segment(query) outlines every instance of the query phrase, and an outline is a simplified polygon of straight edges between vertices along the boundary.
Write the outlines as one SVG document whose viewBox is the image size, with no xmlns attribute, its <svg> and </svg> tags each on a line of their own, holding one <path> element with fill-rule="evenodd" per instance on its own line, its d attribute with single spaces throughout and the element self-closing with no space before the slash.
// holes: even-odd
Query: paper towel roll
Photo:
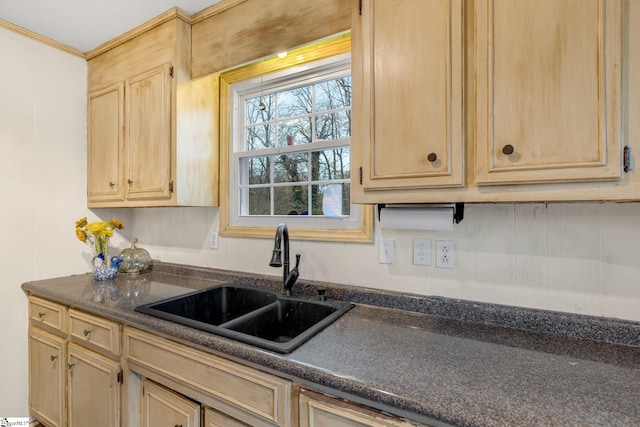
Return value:
<svg viewBox="0 0 640 427">
<path fill-rule="evenodd" d="M 380 210 L 380 223 L 382 228 L 447 231 L 454 231 L 454 222 L 453 218 L 454 212 L 454 207 L 436 207 L 432 208 L 428 207 L 412 208 L 393 208 L 385 207 Z"/>
</svg>

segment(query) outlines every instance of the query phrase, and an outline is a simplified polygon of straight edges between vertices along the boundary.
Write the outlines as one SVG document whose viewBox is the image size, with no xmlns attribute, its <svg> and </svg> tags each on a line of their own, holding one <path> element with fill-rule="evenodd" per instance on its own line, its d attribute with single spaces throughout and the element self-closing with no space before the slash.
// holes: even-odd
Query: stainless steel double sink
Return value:
<svg viewBox="0 0 640 427">
<path fill-rule="evenodd" d="M 219 335 L 279 353 L 290 353 L 352 308 L 354 304 L 338 301 L 317 301 L 307 297 L 287 297 L 273 291 L 232 284 L 224 284 L 183 295 L 136 307 L 135 311 L 143 313 Z"/>
</svg>

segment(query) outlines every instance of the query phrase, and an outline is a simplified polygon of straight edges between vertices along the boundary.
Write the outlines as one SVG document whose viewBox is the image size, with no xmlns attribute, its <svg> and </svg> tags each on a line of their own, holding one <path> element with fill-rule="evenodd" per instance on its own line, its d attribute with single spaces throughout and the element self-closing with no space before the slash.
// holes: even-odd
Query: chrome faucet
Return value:
<svg viewBox="0 0 640 427">
<path fill-rule="evenodd" d="M 299 275 L 298 269 L 301 256 L 300 254 L 296 254 L 296 265 L 290 273 L 289 268 L 290 264 L 289 259 L 289 235 L 287 226 L 283 223 L 280 223 L 277 228 L 275 236 L 273 253 L 269 265 L 273 267 L 283 267 L 283 281 L 282 294 L 286 296 L 291 296 L 291 290 Z M 282 260 L 282 252 L 284 250 L 284 264 Z"/>
</svg>

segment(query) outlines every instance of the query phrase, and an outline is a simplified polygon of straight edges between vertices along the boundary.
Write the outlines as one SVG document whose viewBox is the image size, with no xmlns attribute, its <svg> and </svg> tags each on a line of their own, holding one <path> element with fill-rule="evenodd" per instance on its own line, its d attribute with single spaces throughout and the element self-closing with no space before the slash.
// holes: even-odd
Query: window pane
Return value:
<svg viewBox="0 0 640 427">
<path fill-rule="evenodd" d="M 351 106 L 351 76 L 348 76 L 316 84 L 316 111 L 323 111 L 333 109 L 338 109 Z"/>
<path fill-rule="evenodd" d="M 246 147 L 247 151 L 253 151 L 273 147 L 275 139 L 274 135 L 275 125 L 273 124 L 262 124 L 260 125 L 252 126 L 246 128 L 247 136 L 247 143 Z"/>
<path fill-rule="evenodd" d="M 289 118 L 312 113 L 312 97 L 311 86 L 306 86 L 298 88 L 277 93 L 278 107 L 278 118 Z"/>
<path fill-rule="evenodd" d="M 246 100 L 246 124 L 255 124 L 273 120 L 274 119 L 273 115 L 275 107 L 275 94 L 269 94 L 258 97 L 249 99 Z"/>
<path fill-rule="evenodd" d="M 323 114 L 316 116 L 316 140 L 331 140 L 351 137 L 351 110 L 346 110 L 344 111 L 334 112 Z"/>
<path fill-rule="evenodd" d="M 249 215 L 270 215 L 270 190 L 267 186 L 267 188 L 254 188 L 244 189 L 243 192 L 248 192 Z"/>
<path fill-rule="evenodd" d="M 281 155 L 274 156 L 274 182 L 278 183 L 291 182 L 299 182 L 308 180 L 308 153 L 295 153 L 297 154 Z"/>
<path fill-rule="evenodd" d="M 312 180 L 316 181 L 321 180 L 327 180 L 350 179 L 350 148 L 346 147 L 347 148 L 341 148 L 311 152 L 312 172 L 313 176 Z"/>
<path fill-rule="evenodd" d="M 347 183 L 323 185 L 312 185 L 312 215 L 324 215 L 332 217 L 339 216 L 350 216 L 350 185 Z M 323 200 L 328 197 L 330 200 Z M 339 199 L 334 199 L 339 196 Z"/>
<path fill-rule="evenodd" d="M 292 145 L 295 144 L 304 144 L 312 142 L 311 129 L 311 116 L 302 118 L 284 121 L 278 124 L 278 146 Z M 293 137 L 293 144 L 289 144 L 287 137 L 289 136 Z"/>
<path fill-rule="evenodd" d="M 242 167 L 241 170 L 246 170 L 247 174 L 241 177 L 241 183 L 245 184 L 266 184 L 270 183 L 270 165 L 271 159 L 268 157 L 254 157 L 252 158 L 246 158 L 241 160 Z"/>
<path fill-rule="evenodd" d="M 306 215 L 308 208 L 308 186 L 290 186 L 274 187 L 274 215 Z"/>
<path fill-rule="evenodd" d="M 254 157 L 239 157 L 239 189 L 243 215 L 306 215 L 349 216 L 349 186 L 338 181 L 350 180 L 351 94 L 351 77 L 335 74 L 327 81 L 313 80 L 306 77 L 267 89 L 271 92 L 266 94 L 256 85 L 247 90 L 251 98 L 244 98 L 244 125 L 246 146 L 239 149 Z M 292 85 L 304 85 L 299 88 Z M 318 144 L 324 148 L 315 148 Z M 287 148 L 294 145 L 295 149 Z"/>
</svg>

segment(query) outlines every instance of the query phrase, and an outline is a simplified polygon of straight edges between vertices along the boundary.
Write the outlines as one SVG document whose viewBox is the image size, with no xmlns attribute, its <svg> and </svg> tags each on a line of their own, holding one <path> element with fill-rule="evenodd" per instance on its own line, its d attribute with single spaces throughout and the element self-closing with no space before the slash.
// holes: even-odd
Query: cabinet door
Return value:
<svg viewBox="0 0 640 427">
<path fill-rule="evenodd" d="M 362 185 L 364 190 L 404 188 L 455 187 L 464 184 L 462 97 L 462 54 L 463 13 L 461 0 L 362 0 L 361 14 L 354 14 L 353 84 L 354 90 L 354 115 L 353 138 L 355 156 L 361 156 L 354 165 L 363 167 L 355 187 Z"/>
<path fill-rule="evenodd" d="M 88 201 L 122 201 L 124 197 L 123 175 L 124 171 L 124 82 L 120 82 L 100 90 L 90 93 L 88 99 Z"/>
<path fill-rule="evenodd" d="M 67 368 L 69 419 L 68 427 L 116 427 L 120 425 L 120 402 L 121 388 L 118 380 L 120 367 L 118 363 L 75 344 L 71 343 L 68 349 L 68 364 Z"/>
<path fill-rule="evenodd" d="M 405 422 L 405 420 L 395 419 L 374 410 L 306 390 L 300 394 L 299 401 L 299 405 L 300 427 L 407 427 L 416 426 L 417 424 Z"/>
<path fill-rule="evenodd" d="M 145 379 L 143 382 L 142 427 L 200 427 L 200 405 L 186 398 L 151 381 Z"/>
<path fill-rule="evenodd" d="M 34 328 L 29 328 L 29 409 L 31 414 L 49 427 L 62 427 L 66 425 L 65 389 L 65 343 L 63 339 Z"/>
<path fill-rule="evenodd" d="M 125 176 L 126 182 L 126 196 L 127 200 L 146 199 L 161 199 L 170 198 L 171 194 L 170 186 L 172 165 L 172 125 L 171 121 L 172 111 L 172 68 L 169 63 L 127 80 L 127 136 L 126 141 L 127 163 Z"/>
<path fill-rule="evenodd" d="M 204 411 L 204 418 L 203 427 L 249 427 L 249 425 L 239 421 L 224 414 L 207 407 Z"/>
<path fill-rule="evenodd" d="M 620 0 L 477 0 L 475 14 L 477 22 L 477 180 L 479 184 L 503 184 L 523 182 L 586 181 L 618 180 L 621 176 L 621 43 L 622 25 Z"/>
</svg>

